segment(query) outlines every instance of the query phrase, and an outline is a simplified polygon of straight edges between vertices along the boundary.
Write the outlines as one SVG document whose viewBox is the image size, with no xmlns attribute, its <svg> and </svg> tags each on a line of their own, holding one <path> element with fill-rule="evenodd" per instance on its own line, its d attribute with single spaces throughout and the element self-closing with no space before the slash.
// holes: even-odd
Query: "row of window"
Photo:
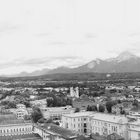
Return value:
<svg viewBox="0 0 140 140">
<path fill-rule="evenodd" d="M 74 118 L 73 120 L 74 122 L 77 121 L 88 121 L 88 118 Z M 66 122 L 68 119 L 69 118 L 65 118 Z M 89 122 L 91 120 L 89 117 Z"/>
<path fill-rule="evenodd" d="M 100 126 L 101 124 L 101 126 L 105 126 L 110 128 L 111 126 L 114 127 L 116 128 L 113 128 L 115 132 L 117 127 L 118 126 L 112 126 L 112 124 L 104 122 L 98 121 L 92 121 L 93 123 L 92 124 Z M 121 126 L 119 126 L 119 129 L 121 129 Z"/>
<path fill-rule="evenodd" d="M 105 128 L 93 127 L 92 129 L 92 133 L 97 133 L 101 134 L 101 135 L 105 133 L 108 134 L 112 134 L 114 131 L 109 130 Z M 123 136 L 123 135 L 122 131 L 119 135 Z M 116 133 L 118 134 L 117 130 Z"/>
<path fill-rule="evenodd" d="M 1 128 L 0 133 L 7 133 L 20 132 L 28 131 L 32 131 L 32 127 L 28 127 L 30 128 L 22 128 L 12 129 L 8 129 L 4 130 L 6 129 L 2 129 Z"/>
</svg>

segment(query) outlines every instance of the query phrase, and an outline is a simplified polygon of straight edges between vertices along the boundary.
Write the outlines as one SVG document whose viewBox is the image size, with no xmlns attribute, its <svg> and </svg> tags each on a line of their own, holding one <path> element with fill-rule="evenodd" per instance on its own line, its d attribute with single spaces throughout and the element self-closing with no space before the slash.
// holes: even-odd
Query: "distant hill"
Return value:
<svg viewBox="0 0 140 140">
<path fill-rule="evenodd" d="M 54 70 L 48 72 L 48 74 L 63 73 L 87 73 L 91 72 L 102 73 L 116 73 L 133 72 L 140 72 L 140 57 L 137 56 L 129 52 L 124 52 L 115 58 L 112 58 L 104 60 L 98 59 L 92 61 L 86 64 L 76 68 L 67 68 L 61 67 Z"/>
<path fill-rule="evenodd" d="M 140 72 L 140 57 L 137 56 L 129 52 L 124 52 L 115 58 L 105 59 L 107 60 L 96 59 L 84 65 L 74 68 L 63 67 L 59 67 L 55 69 L 44 69 L 32 72 L 32 73 L 23 72 L 19 74 L 7 76 L 10 77 L 15 77 L 36 76 L 52 74 L 61 74 L 82 73 L 133 73 Z"/>
</svg>

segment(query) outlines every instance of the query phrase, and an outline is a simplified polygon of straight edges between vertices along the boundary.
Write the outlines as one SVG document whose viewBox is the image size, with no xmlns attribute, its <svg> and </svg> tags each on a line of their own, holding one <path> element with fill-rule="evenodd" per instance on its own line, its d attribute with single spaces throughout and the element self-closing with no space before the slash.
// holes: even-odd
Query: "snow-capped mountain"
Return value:
<svg viewBox="0 0 140 140">
<path fill-rule="evenodd" d="M 26 72 L 15 75 L 14 74 L 14 78 L 16 76 L 20 77 L 23 76 L 36 76 L 49 74 L 64 73 L 90 73 L 94 72 L 99 73 L 115 73 L 134 72 L 140 72 L 140 57 L 137 56 L 129 52 L 122 52 L 121 54 L 114 58 L 106 59 L 107 60 L 96 59 L 84 65 L 74 68 L 63 67 L 59 67 L 55 69 L 49 70 L 51 69 L 44 69 L 39 71 L 35 71 L 31 73 L 26 73 Z"/>
<path fill-rule="evenodd" d="M 129 52 L 122 52 L 121 54 L 114 58 L 106 59 L 107 60 L 96 59 L 86 64 L 76 68 L 70 69 L 69 67 L 68 70 L 64 71 L 64 69 L 61 70 L 61 68 L 57 69 L 59 70 L 58 72 L 56 68 L 55 71 L 55 73 L 86 73 L 90 72 L 105 73 L 114 73 L 131 72 L 140 72 L 140 57 L 137 56 Z M 54 73 L 50 71 L 49 73 L 53 74 L 51 73 Z"/>
<path fill-rule="evenodd" d="M 124 52 L 122 53 L 117 57 L 114 59 L 119 62 L 126 61 L 131 59 L 135 59 L 139 58 L 135 55 L 129 52 Z"/>
</svg>

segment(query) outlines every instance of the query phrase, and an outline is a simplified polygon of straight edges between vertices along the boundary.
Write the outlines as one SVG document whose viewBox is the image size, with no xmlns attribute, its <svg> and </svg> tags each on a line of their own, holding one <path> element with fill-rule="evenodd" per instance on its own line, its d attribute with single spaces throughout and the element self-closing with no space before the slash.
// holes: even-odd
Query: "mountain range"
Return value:
<svg viewBox="0 0 140 140">
<path fill-rule="evenodd" d="M 55 74 L 60 73 L 60 74 L 73 73 L 122 73 L 129 72 L 133 73 L 136 72 L 140 72 L 140 57 L 137 56 L 131 53 L 126 51 L 127 52 L 123 52 L 119 55 L 117 57 L 104 60 L 100 59 L 96 59 L 88 63 L 78 67 L 74 68 L 64 67 L 60 67 L 53 69 L 48 69 L 48 68 L 32 72 L 32 73 L 23 72 L 15 75 L 11 75 L 8 77 L 13 77 L 36 76 L 51 74 Z"/>
</svg>

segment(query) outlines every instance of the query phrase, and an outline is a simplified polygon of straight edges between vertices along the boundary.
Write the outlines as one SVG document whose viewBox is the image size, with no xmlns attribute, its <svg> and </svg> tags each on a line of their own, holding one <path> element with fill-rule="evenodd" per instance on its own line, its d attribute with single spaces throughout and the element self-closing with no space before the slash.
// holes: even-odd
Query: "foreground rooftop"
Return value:
<svg viewBox="0 0 140 140">
<path fill-rule="evenodd" d="M 72 130 L 65 129 L 54 124 L 48 123 L 50 124 L 45 124 L 40 126 L 42 129 L 47 130 L 45 131 L 49 133 L 50 131 L 50 133 L 55 135 L 55 134 L 60 136 L 66 139 L 67 139 L 71 138 L 70 139 L 78 137 L 77 136 L 76 132 L 70 131 Z"/>
</svg>

